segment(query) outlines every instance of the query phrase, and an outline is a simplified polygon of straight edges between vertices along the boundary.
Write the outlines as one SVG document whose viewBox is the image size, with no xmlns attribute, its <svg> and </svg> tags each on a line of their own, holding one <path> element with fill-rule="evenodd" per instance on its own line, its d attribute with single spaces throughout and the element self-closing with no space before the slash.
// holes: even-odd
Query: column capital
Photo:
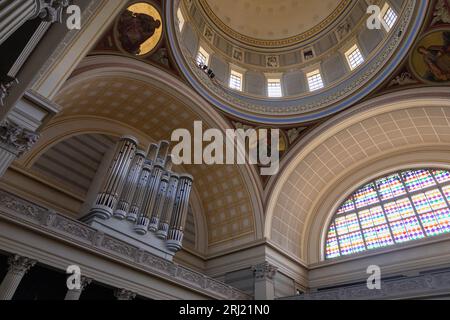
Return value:
<svg viewBox="0 0 450 320">
<path fill-rule="evenodd" d="M 1 81 L 0 82 L 0 107 L 4 107 L 6 104 L 6 100 L 10 93 L 12 87 L 17 84 L 19 83 L 18 79 L 7 76 L 5 77 L 7 78 Z"/>
<path fill-rule="evenodd" d="M 8 120 L 4 120 L 4 121 L 0 123 L 0 146 L 6 149 L 10 152 L 18 156 L 20 156 L 31 149 L 38 140 L 40 136 L 36 133 L 24 129 Z"/>
<path fill-rule="evenodd" d="M 23 275 L 27 273 L 37 262 L 31 259 L 17 255 L 15 255 L 8 258 L 8 271 L 14 274 L 18 274 Z"/>
<path fill-rule="evenodd" d="M 42 19 L 48 22 L 53 23 L 57 22 L 62 24 L 62 19 L 65 8 L 69 6 L 69 0 L 35 0 L 37 9 L 36 8 L 36 13 L 35 17 L 37 16 Z"/>
<path fill-rule="evenodd" d="M 254 271 L 255 279 L 260 280 L 268 280 L 266 279 L 272 280 L 276 274 L 278 268 L 266 262 L 263 263 L 259 264 L 252 267 L 252 268 L 253 273 Z"/>
<path fill-rule="evenodd" d="M 85 288 L 92 283 L 93 280 L 90 278 L 83 276 L 82 276 L 80 280 L 81 280 L 80 283 L 80 289 L 78 290 L 83 291 L 84 291 Z"/>
<path fill-rule="evenodd" d="M 114 293 L 115 297 L 119 300 L 131 300 L 135 299 L 136 295 L 136 293 L 134 293 L 125 289 L 116 289 Z"/>
</svg>

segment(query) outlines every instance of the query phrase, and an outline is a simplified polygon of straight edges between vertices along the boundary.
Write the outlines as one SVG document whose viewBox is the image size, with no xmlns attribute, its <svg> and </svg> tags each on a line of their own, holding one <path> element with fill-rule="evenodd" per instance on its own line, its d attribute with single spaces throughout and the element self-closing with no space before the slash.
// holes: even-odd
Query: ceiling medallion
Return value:
<svg viewBox="0 0 450 320">
<path fill-rule="evenodd" d="M 152 52 L 158 45 L 162 37 L 163 29 L 162 17 L 158 10 L 151 4 L 143 2 L 139 2 L 131 5 L 121 14 L 116 24 L 115 35 L 118 46 L 125 52 L 138 56 L 143 56 Z"/>
</svg>

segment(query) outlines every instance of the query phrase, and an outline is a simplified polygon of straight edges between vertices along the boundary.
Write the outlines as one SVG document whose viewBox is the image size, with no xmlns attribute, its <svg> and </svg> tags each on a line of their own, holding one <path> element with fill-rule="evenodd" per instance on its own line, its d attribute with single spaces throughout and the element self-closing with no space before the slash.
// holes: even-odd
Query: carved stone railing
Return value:
<svg viewBox="0 0 450 320">
<path fill-rule="evenodd" d="M 215 299 L 242 300 L 251 300 L 250 296 L 226 284 L 167 260 L 156 256 L 137 247 L 103 233 L 81 222 L 69 218 L 55 212 L 32 203 L 0 189 L 0 218 L 7 218 L 23 225 L 30 226 L 35 230 L 41 230 L 44 234 L 64 237 L 90 249 L 94 247 L 99 254 L 113 255 L 118 258 L 131 263 L 146 271 L 151 275 L 166 280 Z"/>
<path fill-rule="evenodd" d="M 326 290 L 285 298 L 283 300 L 377 300 L 400 299 L 429 298 L 445 295 L 449 298 L 450 294 L 450 270 L 443 270 L 410 277 L 386 280 L 381 282 L 381 289 L 368 289 L 367 284 L 356 285 Z"/>
</svg>

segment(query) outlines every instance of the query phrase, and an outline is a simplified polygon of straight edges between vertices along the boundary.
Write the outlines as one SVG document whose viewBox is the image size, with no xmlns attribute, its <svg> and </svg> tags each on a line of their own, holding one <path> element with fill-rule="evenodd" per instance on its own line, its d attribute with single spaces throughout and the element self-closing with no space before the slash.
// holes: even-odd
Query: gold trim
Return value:
<svg viewBox="0 0 450 320">
<path fill-rule="evenodd" d="M 342 0 L 338 7 L 324 20 L 322 22 L 311 29 L 301 34 L 289 38 L 274 40 L 263 40 L 243 35 L 228 26 L 216 15 L 207 2 L 207 0 L 198 0 L 202 10 L 221 31 L 236 40 L 251 46 L 264 47 L 286 47 L 306 40 L 316 35 L 329 26 L 348 6 L 353 0 Z"/>
</svg>

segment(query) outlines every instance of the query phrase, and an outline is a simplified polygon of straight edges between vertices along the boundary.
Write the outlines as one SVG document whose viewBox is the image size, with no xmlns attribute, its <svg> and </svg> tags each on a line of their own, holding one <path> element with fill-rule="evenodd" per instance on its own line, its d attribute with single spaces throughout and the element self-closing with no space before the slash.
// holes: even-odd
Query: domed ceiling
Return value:
<svg viewBox="0 0 450 320">
<path fill-rule="evenodd" d="M 328 26 L 339 16 L 351 0 L 260 0 L 256 1 L 246 0 L 200 0 L 201 5 L 210 18 L 219 29 L 235 39 L 249 45 L 264 46 L 270 47 L 289 44 L 310 38 Z"/>
<path fill-rule="evenodd" d="M 311 123 L 334 114 L 354 105 L 372 93 L 385 82 L 407 55 L 423 25 L 430 2 L 415 0 L 392 1 L 383 0 L 274 0 L 181 0 L 167 2 L 165 9 L 168 42 L 180 71 L 194 88 L 216 108 L 230 115 L 233 119 L 255 124 L 292 126 Z M 375 3 L 380 9 L 388 7 L 394 16 L 391 26 L 370 27 L 369 3 Z M 236 71 L 239 78 L 238 88 L 231 86 L 232 74 L 236 79 Z M 275 80 L 280 92 L 274 95 L 269 92 Z M 360 60 L 356 66 L 352 65 L 350 54 L 356 54 Z M 206 62 L 206 67 L 197 63 L 200 51 Z M 320 83 L 316 88 L 314 81 Z M 181 11 L 182 19 L 178 19 Z"/>
</svg>

